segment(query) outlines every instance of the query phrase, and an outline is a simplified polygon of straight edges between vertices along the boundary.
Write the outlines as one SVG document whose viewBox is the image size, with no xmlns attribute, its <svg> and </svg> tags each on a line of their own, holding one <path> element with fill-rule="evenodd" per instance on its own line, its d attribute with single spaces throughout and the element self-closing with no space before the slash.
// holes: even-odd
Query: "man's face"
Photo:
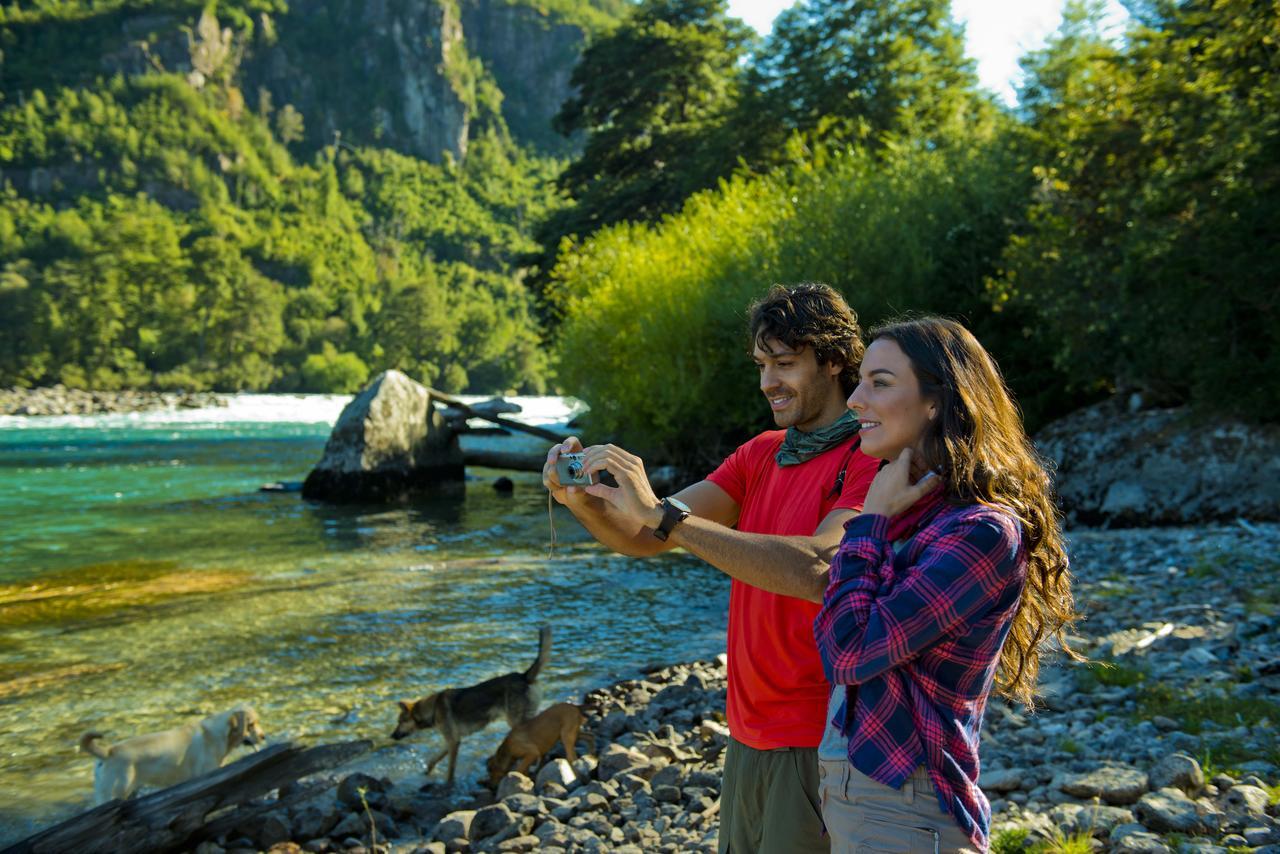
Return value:
<svg viewBox="0 0 1280 854">
<path fill-rule="evenodd" d="M 819 365 L 812 349 L 806 346 L 794 350 L 776 339 L 768 338 L 762 342 L 758 341 L 753 351 L 753 358 L 760 372 L 760 389 L 768 400 L 777 427 L 782 428 L 794 426 L 803 431 L 809 431 L 821 426 L 834 401 L 842 408 L 845 399 L 838 380 L 841 369 L 839 364 Z"/>
</svg>

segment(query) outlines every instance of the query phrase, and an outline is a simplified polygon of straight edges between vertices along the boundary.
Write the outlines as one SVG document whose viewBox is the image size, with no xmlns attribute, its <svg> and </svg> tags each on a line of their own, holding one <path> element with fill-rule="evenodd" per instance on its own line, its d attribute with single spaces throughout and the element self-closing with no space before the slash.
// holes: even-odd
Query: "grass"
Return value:
<svg viewBox="0 0 1280 854">
<path fill-rule="evenodd" d="M 1228 696 L 1185 691 L 1163 682 L 1144 682 L 1139 694 L 1138 711 L 1144 720 L 1156 715 L 1162 715 L 1178 721 L 1183 731 L 1199 735 L 1208 721 L 1225 728 L 1232 728 L 1240 726 L 1253 727 L 1265 720 L 1280 721 L 1280 704 L 1265 699 Z"/>
<path fill-rule="evenodd" d="M 1030 839 L 1030 831 L 1026 828 L 1014 827 L 998 831 L 991 837 L 990 854 L 1092 854 L 1092 827 L 1066 834 L 1061 828 L 1053 827 L 1048 838 L 1034 843 Z"/>
<path fill-rule="evenodd" d="M 1069 737 L 1065 737 L 1059 742 L 1058 749 L 1069 754 L 1075 755 L 1081 752 L 1082 746 L 1076 741 Z"/>
<path fill-rule="evenodd" d="M 1020 854 L 1026 850 L 1026 845 L 1029 835 L 1029 830 L 1025 828 L 1007 828 L 997 832 L 991 837 L 990 850 L 991 854 Z"/>
<path fill-rule="evenodd" d="M 1049 838 L 1030 847 L 1031 854 L 1092 854 L 1092 829 L 1078 830 L 1068 835 L 1059 828 L 1054 827 Z"/>
<path fill-rule="evenodd" d="M 1083 681 L 1082 688 L 1089 689 L 1100 686 L 1107 687 L 1132 687 L 1145 681 L 1148 674 L 1144 669 L 1111 661 L 1095 660 L 1084 665 L 1080 675 Z"/>
</svg>

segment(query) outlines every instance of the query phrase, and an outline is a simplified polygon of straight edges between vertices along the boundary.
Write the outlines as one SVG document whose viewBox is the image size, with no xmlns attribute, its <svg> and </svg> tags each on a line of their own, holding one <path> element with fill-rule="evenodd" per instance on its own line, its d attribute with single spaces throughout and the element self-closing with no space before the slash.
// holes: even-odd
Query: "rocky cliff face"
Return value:
<svg viewBox="0 0 1280 854">
<path fill-rule="evenodd" d="M 1280 429 L 1226 420 L 1208 422 L 1185 409 L 1157 409 L 1127 412 L 1114 400 L 1081 410 L 1049 425 L 1036 436 L 1037 445 L 1057 466 L 1057 489 L 1070 522 L 1118 526 L 1190 524 L 1241 519 L 1280 520 Z"/>
<path fill-rule="evenodd" d="M 566 154 L 572 144 L 552 131 L 550 121 L 569 92 L 569 78 L 587 34 L 584 27 L 531 7 L 498 0 L 291 0 L 285 13 L 227 14 L 207 28 L 196 10 L 189 14 L 112 12 L 72 22 L 44 23 L 10 31 L 11 50 L 73 57 L 67 64 L 38 63 L 3 81 L 2 89 L 23 92 L 63 85 L 87 85 L 103 74 L 135 75 L 160 70 L 188 74 L 197 85 L 211 75 L 229 79 L 242 94 L 246 108 L 268 113 L 290 105 L 303 115 L 302 146 L 315 149 L 335 142 L 390 148 L 438 162 L 448 153 L 458 160 L 465 157 L 469 139 L 486 126 L 508 127 L 516 141 L 544 153 Z"/>
<path fill-rule="evenodd" d="M 569 77 L 586 35 L 580 27 L 556 21 L 534 9 L 497 0 L 369 0 L 365 2 L 294 0 L 286 14 L 258 27 L 243 66 L 243 87 L 249 102 L 258 102 L 264 89 L 276 107 L 289 103 L 302 113 L 307 124 L 307 141 L 314 146 L 331 144 L 337 131 L 344 142 L 384 146 L 439 162 L 446 151 L 459 160 L 466 155 L 468 140 L 479 126 L 502 118 L 517 141 L 547 152 L 564 152 L 567 143 L 552 131 L 550 121 L 569 92 Z M 278 35 L 271 44 L 269 30 Z"/>
<path fill-rule="evenodd" d="M 530 7 L 513 5 L 503 0 L 465 0 L 462 6 L 462 27 L 470 52 L 481 59 L 503 93 L 502 113 L 514 137 L 546 153 L 568 154 L 574 144 L 552 130 L 550 122 L 570 92 L 570 76 L 583 47 L 584 31 L 577 25 L 561 22 Z"/>
</svg>

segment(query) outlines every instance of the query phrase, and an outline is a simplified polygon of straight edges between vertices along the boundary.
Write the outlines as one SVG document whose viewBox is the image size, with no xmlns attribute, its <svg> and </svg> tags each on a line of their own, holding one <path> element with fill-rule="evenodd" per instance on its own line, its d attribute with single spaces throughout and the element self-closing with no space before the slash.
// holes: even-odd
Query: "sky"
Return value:
<svg viewBox="0 0 1280 854">
<path fill-rule="evenodd" d="M 1039 47 L 1060 23 L 1063 0 L 952 0 L 953 16 L 966 24 L 967 51 L 977 62 L 979 79 L 983 86 L 997 93 L 1006 103 L 1013 104 L 1016 100 L 1015 88 L 1020 72 L 1017 59 L 1028 51 Z M 763 35 L 769 31 L 777 14 L 792 4 L 793 0 L 729 0 L 729 13 L 742 19 Z M 1107 0 L 1109 21 L 1119 25 L 1127 14 L 1117 0 Z"/>
</svg>

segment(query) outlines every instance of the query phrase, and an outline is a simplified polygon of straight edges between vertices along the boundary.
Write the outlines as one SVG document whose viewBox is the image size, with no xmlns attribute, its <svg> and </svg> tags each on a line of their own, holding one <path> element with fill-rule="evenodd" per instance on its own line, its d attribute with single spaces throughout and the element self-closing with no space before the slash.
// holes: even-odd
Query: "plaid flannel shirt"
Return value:
<svg viewBox="0 0 1280 854">
<path fill-rule="evenodd" d="M 952 816 L 982 852 L 988 849 L 990 806 L 977 784 L 979 731 L 1000 654 L 1021 594 L 1027 569 L 1020 524 L 1010 512 L 981 505 L 943 506 L 896 550 L 888 540 L 889 519 L 868 513 L 851 519 L 831 568 L 830 580 L 815 627 L 817 644 L 829 682 L 848 686 L 845 703 L 833 721 L 849 739 L 848 759 L 859 772 L 896 789 L 924 762 L 944 812 Z"/>
</svg>

